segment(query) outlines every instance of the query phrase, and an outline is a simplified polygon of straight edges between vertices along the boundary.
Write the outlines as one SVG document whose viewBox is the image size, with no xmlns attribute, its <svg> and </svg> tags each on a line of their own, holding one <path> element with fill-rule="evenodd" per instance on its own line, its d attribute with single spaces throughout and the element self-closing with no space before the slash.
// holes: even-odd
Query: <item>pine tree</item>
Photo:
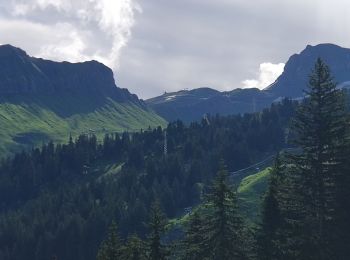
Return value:
<svg viewBox="0 0 350 260">
<path fill-rule="evenodd" d="M 280 259 L 280 255 L 277 243 L 276 245 L 278 234 L 278 230 L 282 223 L 281 214 L 278 199 L 278 189 L 281 182 L 280 178 L 283 171 L 279 155 L 278 155 L 275 161 L 275 164 L 270 173 L 270 177 L 268 189 L 264 197 L 262 208 L 262 216 L 260 228 L 258 232 L 257 243 L 258 241 L 258 259 L 265 260 Z"/>
<path fill-rule="evenodd" d="M 122 243 L 117 233 L 117 226 L 115 222 L 112 222 L 111 226 L 110 226 L 108 234 L 106 239 L 102 242 L 97 255 L 97 260 L 116 260 L 120 259 L 122 251 Z"/>
<path fill-rule="evenodd" d="M 212 185 L 209 193 L 206 197 L 206 211 L 204 215 L 204 222 L 202 228 L 202 233 L 204 236 L 201 246 L 204 250 L 204 253 L 208 259 L 218 260 L 227 259 L 245 259 L 243 240 L 243 222 L 238 213 L 237 206 L 236 195 L 229 183 L 227 170 L 223 162 L 220 163 L 220 168 Z"/>
<path fill-rule="evenodd" d="M 146 260 L 146 251 L 144 243 L 135 233 L 134 235 L 130 236 L 127 241 L 125 245 L 125 247 L 123 251 L 122 258 L 120 259 L 131 260 Z"/>
<path fill-rule="evenodd" d="M 350 220 L 350 173 L 350 137 L 350 131 L 348 127 L 347 132 L 347 138 L 344 140 L 343 155 L 340 174 L 339 173 L 336 180 L 337 194 L 337 199 L 338 205 L 336 212 L 336 222 L 335 220 L 337 230 L 336 234 L 335 249 L 338 259 L 348 259 L 350 255 Z M 349 114 L 346 122 L 350 122 Z M 350 93 L 347 92 L 348 96 Z"/>
<path fill-rule="evenodd" d="M 166 259 L 167 255 L 167 250 L 166 248 L 161 241 L 161 237 L 164 233 L 165 232 L 166 220 L 165 216 L 162 211 L 161 209 L 158 201 L 157 201 L 152 204 L 152 205 L 150 209 L 150 217 L 149 224 L 150 232 L 148 240 L 148 244 L 149 258 L 151 260 L 161 260 Z"/>
<path fill-rule="evenodd" d="M 343 173 L 339 176 L 338 183 L 338 187 L 339 187 L 337 195 L 338 195 L 339 206 L 338 223 L 339 223 L 337 235 L 337 246 L 336 251 L 337 249 L 339 259 L 348 259 L 350 255 L 350 212 L 350 156 L 349 158 L 350 152 L 350 147 L 344 152 L 349 156 L 347 156 Z"/>
<path fill-rule="evenodd" d="M 347 131 L 346 112 L 343 94 L 335 86 L 328 66 L 319 58 L 309 79 L 309 87 L 306 92 L 307 97 L 301 105 L 293 122 L 293 130 L 296 136 L 294 142 L 301 148 L 301 152 L 289 156 L 290 169 L 288 175 L 288 189 L 281 192 L 281 209 L 285 224 L 280 232 L 284 234 L 284 239 L 280 240 L 284 249 L 285 259 L 339 259 L 337 249 L 339 230 L 337 221 L 339 210 L 337 193 L 339 188 L 337 181 L 344 172 L 344 152 L 347 144 L 346 137 Z"/>
<path fill-rule="evenodd" d="M 190 219 L 188 227 L 186 231 L 185 237 L 183 243 L 184 259 L 189 260 L 200 260 L 204 258 L 204 254 L 203 253 L 204 249 L 202 244 L 203 242 L 204 236 L 202 228 L 203 224 L 203 220 L 198 210 L 195 210 L 191 216 Z"/>
</svg>

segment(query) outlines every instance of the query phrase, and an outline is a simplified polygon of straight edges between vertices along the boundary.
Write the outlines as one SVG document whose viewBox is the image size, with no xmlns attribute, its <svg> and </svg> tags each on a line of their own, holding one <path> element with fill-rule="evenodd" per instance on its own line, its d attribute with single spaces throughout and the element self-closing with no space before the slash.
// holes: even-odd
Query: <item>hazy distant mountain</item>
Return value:
<svg viewBox="0 0 350 260">
<path fill-rule="evenodd" d="M 221 92 L 207 88 L 201 88 L 187 91 L 185 90 L 177 92 L 169 93 L 147 100 L 146 101 L 157 113 L 169 121 L 179 119 L 188 122 L 202 118 L 205 113 L 214 114 L 218 113 L 223 115 L 257 111 L 269 106 L 273 102 L 280 100 L 284 97 L 295 98 L 299 98 L 303 96 L 303 90 L 307 85 L 308 77 L 318 57 L 322 58 L 329 66 L 338 84 L 342 87 L 350 85 L 350 49 L 343 48 L 332 44 L 322 44 L 315 46 L 308 45 L 300 54 L 295 54 L 289 58 L 282 74 L 275 82 L 263 90 L 255 89 L 238 89 L 228 92 Z"/>
<path fill-rule="evenodd" d="M 48 140 L 61 141 L 67 141 L 70 134 L 75 135 L 85 132 L 91 132 L 101 135 L 109 132 L 138 129 L 165 124 L 165 121 L 148 108 L 144 102 L 139 100 L 136 95 L 130 94 L 128 90 L 118 88 L 115 83 L 111 69 L 96 61 L 92 61 L 80 63 L 56 62 L 30 57 L 22 50 L 9 45 L 1 45 L 0 50 L 0 158 L 3 153 L 17 150 L 24 146 L 32 146 Z"/>
<path fill-rule="evenodd" d="M 208 113 L 212 115 L 219 114 L 224 115 L 247 112 L 252 112 L 257 111 L 271 104 L 273 97 L 270 93 L 264 92 L 254 88 L 250 89 L 237 89 L 227 92 L 221 92 L 208 88 L 198 88 L 200 89 L 188 90 L 183 90 L 178 92 L 168 93 L 161 96 L 150 99 L 146 101 L 157 113 L 169 121 L 180 119 L 186 122 L 190 122 L 202 118 L 204 114 Z"/>
</svg>

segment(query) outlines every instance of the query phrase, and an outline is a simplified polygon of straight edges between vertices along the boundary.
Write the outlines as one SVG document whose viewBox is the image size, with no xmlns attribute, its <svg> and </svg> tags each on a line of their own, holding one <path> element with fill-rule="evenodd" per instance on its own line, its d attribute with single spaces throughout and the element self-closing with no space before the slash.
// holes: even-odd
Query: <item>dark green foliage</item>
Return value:
<svg viewBox="0 0 350 260">
<path fill-rule="evenodd" d="M 350 187 L 347 181 L 349 172 L 347 160 L 348 156 L 346 152 L 349 148 L 349 135 L 348 120 L 343 92 L 337 89 L 327 66 L 319 58 L 309 79 L 308 97 L 299 108 L 295 119 L 292 124 L 295 137 L 294 143 L 300 147 L 300 151 L 289 155 L 282 161 L 283 167 L 278 163 L 274 170 L 277 184 L 272 181 L 265 203 L 262 228 L 265 240 L 262 245 L 262 251 L 267 257 L 262 255 L 261 259 L 267 259 L 272 253 L 272 259 L 347 259 L 349 255 L 348 248 L 344 243 L 348 239 L 349 224 L 345 220 L 345 216 L 349 216 L 344 197 L 344 191 Z M 272 223 L 272 216 L 278 216 L 277 222 Z"/>
<path fill-rule="evenodd" d="M 130 260 L 145 260 L 147 259 L 146 252 L 146 247 L 144 241 L 143 241 L 135 234 L 133 234 L 133 235 L 129 237 L 125 245 L 122 257 L 121 259 Z"/>
<path fill-rule="evenodd" d="M 97 254 L 97 260 L 116 260 L 121 258 L 122 254 L 122 243 L 117 233 L 117 227 L 115 223 L 113 222 L 109 229 L 109 231 L 106 240 L 103 241 L 101 245 Z"/>
<path fill-rule="evenodd" d="M 161 240 L 163 234 L 164 235 L 166 223 L 166 218 L 160 208 L 159 201 L 155 201 L 151 206 L 150 212 L 149 223 L 148 222 L 150 233 L 149 231 L 148 243 L 148 247 L 149 259 L 152 260 L 162 260 L 167 259 L 167 257 L 168 253 L 165 245 L 164 245 Z"/>
<path fill-rule="evenodd" d="M 307 257 L 310 259 L 334 259 L 338 258 L 337 253 L 335 249 L 338 242 L 337 221 L 338 207 L 337 188 L 338 190 L 337 180 L 344 172 L 344 153 L 345 149 L 348 129 L 346 119 L 346 114 L 345 101 L 341 91 L 336 89 L 336 85 L 333 81 L 328 67 L 318 58 L 313 72 L 310 77 L 308 94 L 309 98 L 299 109 L 294 123 L 294 127 L 297 137 L 296 142 L 302 149 L 302 153 L 291 158 L 296 167 L 295 172 L 295 178 L 302 190 L 300 191 L 302 196 L 300 203 L 305 213 L 301 217 L 301 225 L 304 231 L 305 238 L 299 237 L 301 240 L 299 249 L 302 257 Z"/>
<path fill-rule="evenodd" d="M 203 212 L 203 224 L 199 230 L 200 234 L 203 238 L 199 245 L 194 244 L 194 250 L 197 245 L 199 255 L 205 256 L 206 258 L 215 260 L 228 259 L 245 259 L 244 245 L 243 222 L 238 212 L 236 195 L 232 187 L 229 183 L 227 170 L 221 161 L 219 170 L 211 187 L 209 192 L 206 197 L 205 205 L 205 209 Z M 186 236 L 192 236 L 195 234 L 189 234 Z M 199 219 L 193 219 L 197 221 Z"/>
<path fill-rule="evenodd" d="M 279 157 L 277 157 L 274 166 L 271 171 L 268 189 L 264 197 L 262 208 L 261 225 L 259 230 L 257 239 L 258 257 L 259 259 L 264 260 L 280 259 L 279 251 L 277 243 L 278 233 L 278 229 L 281 225 L 282 219 L 278 199 L 278 190 L 281 184 L 281 162 Z"/>
<path fill-rule="evenodd" d="M 337 181 L 337 185 L 339 188 L 337 192 L 338 206 L 338 210 L 337 223 L 339 224 L 337 228 L 337 239 L 336 250 L 338 251 L 339 259 L 346 259 L 350 254 L 350 220 L 349 222 L 350 216 L 350 160 L 348 159 L 345 163 L 343 174 L 340 175 Z M 350 149 L 348 148 L 345 153 L 348 155 L 350 154 Z"/>
<path fill-rule="evenodd" d="M 204 253 L 205 249 L 203 245 L 204 236 L 205 236 L 203 232 L 203 227 L 205 224 L 200 212 L 196 209 L 191 216 L 186 232 L 184 240 L 182 246 L 183 254 L 183 258 L 187 260 L 200 260 L 205 258 L 205 254 Z"/>
<path fill-rule="evenodd" d="M 58 259 L 73 260 L 90 260 L 95 258 L 99 246 L 111 221 L 115 220 L 119 226 L 120 236 L 124 238 L 135 232 L 141 237 L 146 236 L 147 230 L 144 224 L 148 219 L 151 202 L 158 198 L 166 215 L 170 218 L 183 214 L 183 208 L 198 204 L 205 185 L 209 184 L 218 168 L 218 158 L 223 157 L 232 171 L 245 167 L 284 147 L 284 129 L 297 104 L 285 99 L 282 104 L 275 104 L 261 113 L 223 117 L 209 117 L 210 125 L 206 122 L 196 123 L 186 126 L 181 121 L 170 123 L 167 129 L 168 143 L 168 156 L 163 156 L 164 134 L 162 128 L 150 129 L 132 134 L 128 133 L 107 135 L 100 144 L 94 135 L 83 135 L 75 139 L 71 138 L 67 144 L 62 145 L 46 144 L 42 148 L 20 153 L 11 158 L 2 160 L 0 170 L 0 255 L 4 260 L 15 259 L 49 259 L 55 254 Z M 272 130 L 278 134 L 271 135 Z"/>
</svg>

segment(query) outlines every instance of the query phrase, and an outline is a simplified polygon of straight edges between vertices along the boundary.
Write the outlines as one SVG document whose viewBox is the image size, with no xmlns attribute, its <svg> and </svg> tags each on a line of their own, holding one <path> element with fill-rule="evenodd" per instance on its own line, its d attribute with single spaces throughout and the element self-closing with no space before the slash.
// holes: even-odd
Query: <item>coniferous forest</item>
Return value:
<svg viewBox="0 0 350 260">
<path fill-rule="evenodd" d="M 77 138 L 69 138 L 67 144 L 48 143 L 2 160 L 0 168 L 0 259 L 9 260 L 25 259 L 104 260 L 129 259 L 206 259 L 210 260 L 239 259 L 317 259 L 321 260 L 340 259 L 350 259 L 350 229 L 350 132 L 346 93 L 338 89 L 326 64 L 319 59 L 310 75 L 305 99 L 300 102 L 287 99 L 274 103 L 262 112 L 229 116 L 209 115 L 201 121 L 186 125 L 180 121 L 170 123 L 166 128 L 147 129 L 133 133 L 115 133 L 106 135 L 101 142 L 95 135 L 82 135 Z M 242 214 L 239 195 L 232 173 L 249 166 L 271 155 L 276 155 L 269 177 L 268 186 L 263 196 L 259 219 L 252 221 Z M 188 219 L 175 227 L 171 221 L 186 214 Z"/>
</svg>

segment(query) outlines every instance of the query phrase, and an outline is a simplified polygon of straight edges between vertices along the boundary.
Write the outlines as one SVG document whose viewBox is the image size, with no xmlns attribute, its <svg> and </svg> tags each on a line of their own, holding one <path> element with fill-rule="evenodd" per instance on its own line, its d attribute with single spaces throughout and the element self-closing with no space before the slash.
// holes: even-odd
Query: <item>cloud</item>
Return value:
<svg viewBox="0 0 350 260">
<path fill-rule="evenodd" d="M 350 47 L 350 38 L 345 32 L 350 31 L 350 1 L 342 0 L 284 0 L 264 0 L 258 1 L 236 0 L 178 0 L 174 1 L 142 0 L 0 0 L 0 42 L 12 44 L 22 48 L 32 55 L 57 60 L 79 61 L 93 59 L 99 60 L 114 69 L 118 86 L 127 88 L 144 99 L 167 92 L 206 86 L 221 90 L 230 90 L 244 86 L 256 86 L 263 88 L 276 77 L 273 72 L 260 72 L 259 65 L 269 61 L 272 65 L 287 61 L 290 56 L 303 50 L 308 44 L 313 45 L 326 42 L 334 43 L 344 47 Z"/>
<path fill-rule="evenodd" d="M 73 1 L 69 0 L 14 0 L 0 3 L 2 25 L 0 26 L 8 31 L 12 31 L 11 35 L 1 33 L 0 41 L 10 43 L 27 50 L 27 46 L 30 46 L 29 51 L 31 55 L 60 61 L 64 60 L 75 62 L 89 60 L 93 59 L 98 60 L 115 69 L 119 64 L 119 56 L 122 48 L 126 46 L 131 36 L 131 30 L 135 22 L 134 17 L 135 12 L 141 12 L 139 5 L 133 0 L 77 0 Z M 17 32 L 26 30 L 27 39 Z M 36 41 L 36 46 L 27 42 L 31 40 Z"/>
<path fill-rule="evenodd" d="M 269 62 L 266 62 L 261 64 L 260 63 L 258 75 L 257 79 L 249 79 L 242 81 L 243 87 L 246 88 L 257 88 L 262 89 L 267 87 L 275 81 L 282 73 L 284 69 L 285 64 L 283 63 L 274 64 Z"/>
<path fill-rule="evenodd" d="M 309 44 L 314 45 L 325 42 L 331 42 L 346 47 L 350 47 L 350 38 L 345 32 L 350 31 L 350 1 L 340 0 L 329 1 L 325 0 L 284 0 L 264 0 L 258 1 L 236 0 L 182 0 L 170 1 L 148 0 L 140 2 L 143 12 L 134 16 L 137 22 L 133 28 L 133 35 L 128 44 L 123 50 L 120 57 L 120 64 L 118 81 L 121 86 L 128 88 L 142 97 L 150 97 L 161 94 L 165 91 L 174 91 L 186 88 L 194 88 L 207 86 L 221 90 L 230 90 L 241 87 L 244 80 L 251 79 L 258 81 L 257 85 L 263 86 L 259 78 L 259 65 L 267 61 L 273 64 L 286 62 L 291 55 L 300 52 Z"/>
</svg>

